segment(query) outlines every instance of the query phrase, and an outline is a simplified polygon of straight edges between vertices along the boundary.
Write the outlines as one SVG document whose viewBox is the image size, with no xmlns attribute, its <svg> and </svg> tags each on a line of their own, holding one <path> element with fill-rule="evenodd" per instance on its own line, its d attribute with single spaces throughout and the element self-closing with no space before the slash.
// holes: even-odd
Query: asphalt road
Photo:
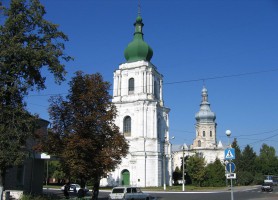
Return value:
<svg viewBox="0 0 278 200">
<path fill-rule="evenodd" d="M 157 192 L 147 192 L 149 193 L 158 200 L 199 200 L 201 199 L 206 200 L 230 200 L 231 198 L 231 192 L 227 189 L 222 189 L 224 190 L 214 191 L 192 192 L 161 192 L 163 191 Z M 259 185 L 258 187 L 238 187 L 233 189 L 233 199 L 236 200 L 278 200 L 278 188 L 277 186 L 275 187 L 273 192 L 261 192 Z M 62 200 L 63 196 L 63 195 L 62 191 L 58 190 L 47 189 L 49 190 L 44 190 L 44 193 L 48 193 L 49 195 L 53 194 L 58 195 Z M 99 200 L 107 200 L 108 198 L 109 191 L 100 191 L 99 198 Z M 91 195 L 91 191 L 86 195 L 86 199 L 90 199 Z M 76 196 L 73 194 L 71 194 L 71 199 L 74 199 Z"/>
</svg>

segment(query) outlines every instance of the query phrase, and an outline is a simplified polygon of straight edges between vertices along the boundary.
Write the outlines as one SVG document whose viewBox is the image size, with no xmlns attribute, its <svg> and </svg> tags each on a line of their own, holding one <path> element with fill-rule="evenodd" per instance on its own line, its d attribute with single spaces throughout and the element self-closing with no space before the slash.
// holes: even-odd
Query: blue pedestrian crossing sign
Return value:
<svg viewBox="0 0 278 200">
<path fill-rule="evenodd" d="M 235 149 L 233 148 L 227 148 L 229 149 L 225 149 L 225 153 L 224 156 L 225 160 L 230 160 L 235 159 Z"/>
</svg>

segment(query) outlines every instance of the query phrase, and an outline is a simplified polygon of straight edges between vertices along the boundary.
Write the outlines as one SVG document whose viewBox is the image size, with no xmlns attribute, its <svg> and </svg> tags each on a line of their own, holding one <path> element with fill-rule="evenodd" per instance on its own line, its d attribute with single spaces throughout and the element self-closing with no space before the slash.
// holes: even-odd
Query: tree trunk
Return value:
<svg viewBox="0 0 278 200">
<path fill-rule="evenodd" d="M 92 200 L 98 200 L 99 188 L 99 184 L 100 180 L 96 179 L 98 180 L 94 183 L 93 190 L 93 195 Z"/>
</svg>

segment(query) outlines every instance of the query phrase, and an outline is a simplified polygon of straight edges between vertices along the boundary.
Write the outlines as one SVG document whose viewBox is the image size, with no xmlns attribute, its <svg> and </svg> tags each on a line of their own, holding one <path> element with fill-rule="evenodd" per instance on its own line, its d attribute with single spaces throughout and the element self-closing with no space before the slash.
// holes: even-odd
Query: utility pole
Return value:
<svg viewBox="0 0 278 200">
<path fill-rule="evenodd" d="M 184 153 L 185 155 L 184 149 L 185 151 L 184 144 L 182 148 L 183 152 L 182 163 L 183 163 L 182 170 L 182 191 L 185 191 L 185 181 L 184 176 L 185 172 L 184 167 L 185 163 L 184 162 Z"/>
</svg>

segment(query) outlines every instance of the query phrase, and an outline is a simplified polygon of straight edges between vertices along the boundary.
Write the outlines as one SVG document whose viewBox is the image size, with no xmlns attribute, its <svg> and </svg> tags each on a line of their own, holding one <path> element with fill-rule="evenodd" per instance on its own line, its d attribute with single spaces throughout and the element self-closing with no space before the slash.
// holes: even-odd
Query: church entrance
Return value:
<svg viewBox="0 0 278 200">
<path fill-rule="evenodd" d="M 124 171 L 123 169 L 121 176 L 122 174 L 122 185 L 130 185 L 130 172 L 129 171 L 125 169 Z"/>
</svg>

